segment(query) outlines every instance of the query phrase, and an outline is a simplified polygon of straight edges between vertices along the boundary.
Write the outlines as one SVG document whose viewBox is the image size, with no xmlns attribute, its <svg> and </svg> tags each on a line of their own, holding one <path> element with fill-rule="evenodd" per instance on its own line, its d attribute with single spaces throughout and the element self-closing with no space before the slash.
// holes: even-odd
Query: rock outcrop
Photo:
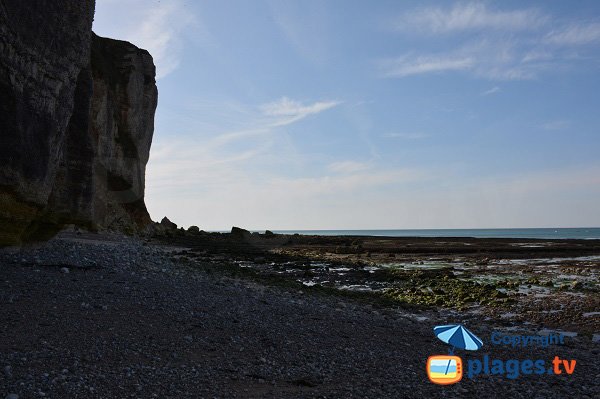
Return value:
<svg viewBox="0 0 600 399">
<path fill-rule="evenodd" d="M 160 224 L 163 227 L 170 230 L 176 230 L 178 226 L 165 216 L 161 221 Z"/>
<path fill-rule="evenodd" d="M 0 245 L 17 244 L 26 240 L 47 238 L 66 224 L 74 224 L 92 229 L 116 229 L 131 232 L 141 229 L 151 221 L 144 202 L 144 176 L 152 137 L 157 95 L 154 64 L 148 52 L 126 42 L 97 37 L 91 31 L 94 9 L 94 0 L 0 0 Z"/>
</svg>

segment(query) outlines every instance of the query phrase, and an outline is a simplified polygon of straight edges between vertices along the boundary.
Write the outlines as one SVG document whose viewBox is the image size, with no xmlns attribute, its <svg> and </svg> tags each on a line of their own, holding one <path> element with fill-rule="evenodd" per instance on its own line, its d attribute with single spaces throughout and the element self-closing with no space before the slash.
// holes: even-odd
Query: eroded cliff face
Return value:
<svg viewBox="0 0 600 399">
<path fill-rule="evenodd" d="M 95 219 L 102 222 L 105 227 L 128 230 L 142 228 L 151 221 L 144 203 L 145 171 L 153 135 L 155 113 L 158 95 L 155 80 L 155 67 L 151 56 L 146 50 L 142 50 L 127 42 L 103 38 L 94 35 L 92 43 L 92 57 L 93 93 L 90 116 L 90 133 L 96 147 L 96 179 L 97 187 L 94 202 Z"/>
<path fill-rule="evenodd" d="M 24 235 L 27 228 L 47 203 L 54 181 L 61 156 L 65 133 L 74 109 L 74 94 L 79 75 L 89 63 L 89 46 L 94 5 L 90 0 L 77 2 L 45 0 L 20 1 L 16 0 L 2 0 L 0 4 L 0 243 L 14 242 Z"/>
<path fill-rule="evenodd" d="M 24 241 L 48 238 L 66 224 L 75 224 L 94 229 L 118 229 L 131 232 L 141 229 L 151 221 L 144 204 L 144 176 L 152 137 L 157 95 L 154 66 L 150 55 L 129 43 L 97 37 L 91 31 L 94 9 L 94 0 L 0 0 L 0 245 L 18 244 Z"/>
</svg>

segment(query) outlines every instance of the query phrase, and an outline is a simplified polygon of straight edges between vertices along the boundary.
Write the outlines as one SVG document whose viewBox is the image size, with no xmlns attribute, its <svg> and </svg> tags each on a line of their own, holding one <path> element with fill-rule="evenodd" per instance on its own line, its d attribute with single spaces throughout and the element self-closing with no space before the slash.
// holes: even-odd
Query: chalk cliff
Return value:
<svg viewBox="0 0 600 399">
<path fill-rule="evenodd" d="M 48 238 L 66 224 L 74 224 L 92 229 L 115 229 L 132 232 L 142 229 L 151 221 L 144 203 L 144 176 L 152 138 L 157 95 L 154 64 L 149 53 L 126 42 L 97 37 L 91 30 L 94 12 L 94 0 L 0 0 L 0 245 L 18 244 L 24 241 Z"/>
<path fill-rule="evenodd" d="M 155 79 L 155 67 L 151 56 L 146 50 L 142 50 L 127 42 L 101 38 L 94 34 L 92 44 L 92 56 L 93 92 L 90 115 L 91 133 L 95 147 L 95 159 L 96 187 L 94 199 L 94 220 L 104 227 L 129 230 L 142 228 L 151 221 L 144 203 L 145 171 L 149 156 L 154 127 L 154 119 L 158 95 Z"/>
</svg>

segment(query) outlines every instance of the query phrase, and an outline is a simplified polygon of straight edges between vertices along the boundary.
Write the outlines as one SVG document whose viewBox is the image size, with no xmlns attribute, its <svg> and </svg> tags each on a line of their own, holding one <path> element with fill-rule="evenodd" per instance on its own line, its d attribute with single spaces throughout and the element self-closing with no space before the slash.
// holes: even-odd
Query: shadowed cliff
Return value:
<svg viewBox="0 0 600 399">
<path fill-rule="evenodd" d="M 0 0 L 0 246 L 48 238 L 67 224 L 74 224 L 91 229 L 113 229 L 131 233 L 142 229 L 151 221 L 144 203 L 145 169 L 152 139 L 157 96 L 154 64 L 149 53 L 126 42 L 98 37 L 91 32 L 95 3 L 90 0 L 74 2 L 37 0 L 24 2 L 17 0 Z"/>
</svg>

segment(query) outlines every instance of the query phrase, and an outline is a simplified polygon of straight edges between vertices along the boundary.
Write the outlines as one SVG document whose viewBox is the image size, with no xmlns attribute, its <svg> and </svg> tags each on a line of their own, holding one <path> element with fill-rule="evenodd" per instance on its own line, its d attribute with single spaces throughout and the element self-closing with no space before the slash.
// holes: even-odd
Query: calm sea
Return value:
<svg viewBox="0 0 600 399">
<path fill-rule="evenodd" d="M 373 236 L 410 237 L 463 237 L 486 238 L 523 238 L 546 239 L 600 239 L 600 228 L 517 228 L 513 229 L 410 229 L 388 230 L 274 230 L 275 233 L 289 234 L 318 235 L 342 235 Z"/>
</svg>

